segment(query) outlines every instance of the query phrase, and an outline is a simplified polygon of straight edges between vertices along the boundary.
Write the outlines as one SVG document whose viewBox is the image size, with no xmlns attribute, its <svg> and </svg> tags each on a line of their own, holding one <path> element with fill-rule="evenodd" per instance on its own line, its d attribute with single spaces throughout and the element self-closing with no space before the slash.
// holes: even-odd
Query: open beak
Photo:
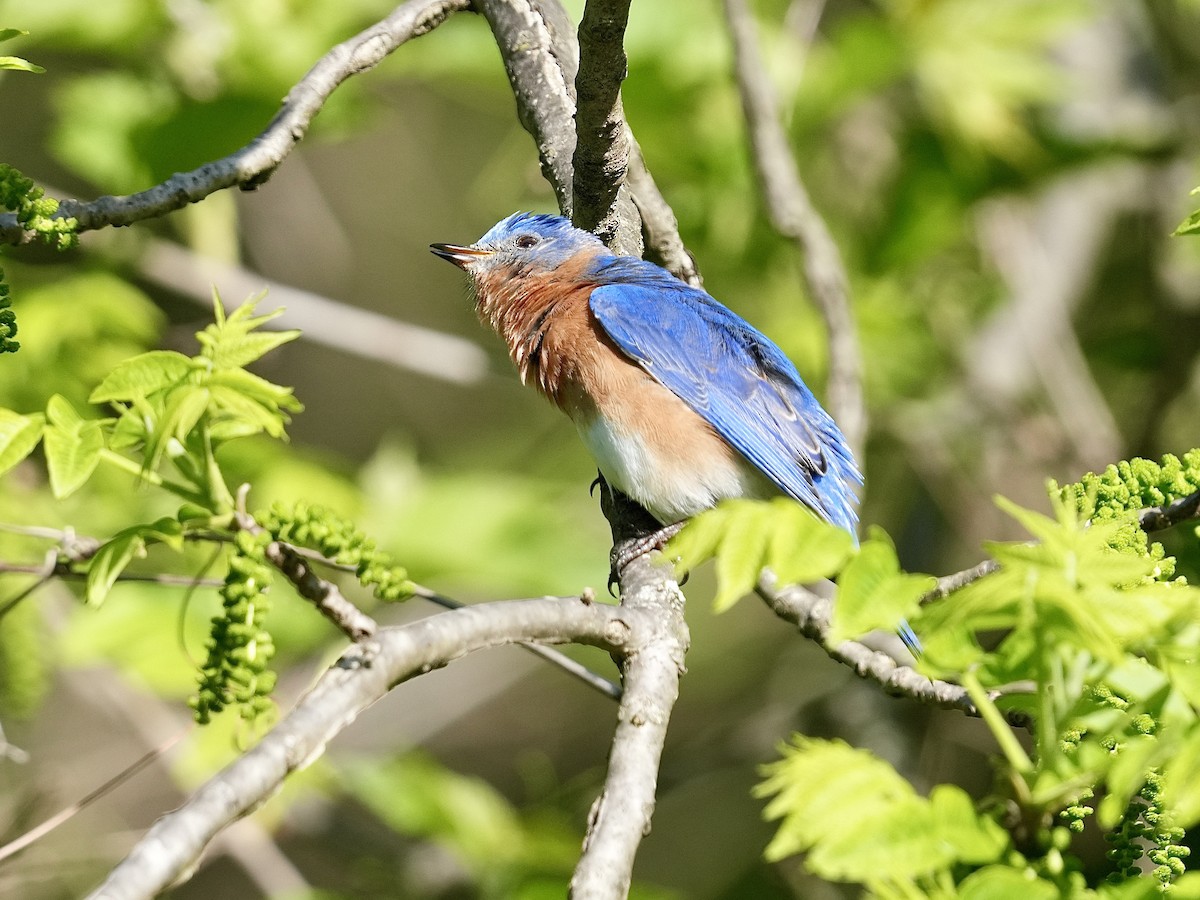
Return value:
<svg viewBox="0 0 1200 900">
<path fill-rule="evenodd" d="M 492 251 L 473 247 L 442 243 L 432 243 L 430 247 L 431 252 L 463 269 L 473 260 L 491 255 Z"/>
</svg>

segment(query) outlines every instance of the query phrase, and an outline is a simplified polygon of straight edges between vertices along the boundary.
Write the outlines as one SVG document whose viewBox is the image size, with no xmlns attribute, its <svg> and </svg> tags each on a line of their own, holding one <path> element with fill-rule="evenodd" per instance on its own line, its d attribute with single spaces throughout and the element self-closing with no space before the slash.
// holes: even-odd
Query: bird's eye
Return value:
<svg viewBox="0 0 1200 900">
<path fill-rule="evenodd" d="M 515 240 L 515 244 L 518 248 L 525 249 L 531 248 L 538 244 L 540 239 L 536 234 L 520 234 Z"/>
</svg>

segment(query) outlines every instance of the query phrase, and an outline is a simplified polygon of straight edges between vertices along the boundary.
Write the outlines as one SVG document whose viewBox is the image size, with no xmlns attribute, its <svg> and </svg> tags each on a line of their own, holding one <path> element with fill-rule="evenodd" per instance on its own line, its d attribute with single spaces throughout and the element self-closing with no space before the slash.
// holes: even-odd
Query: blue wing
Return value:
<svg viewBox="0 0 1200 900">
<path fill-rule="evenodd" d="M 619 348 L 654 378 L 679 397 L 786 494 L 803 503 L 829 521 L 854 533 L 855 527 L 855 487 L 863 482 L 839 429 L 806 386 L 791 362 L 768 338 L 704 292 L 680 282 L 656 266 L 638 259 L 611 257 L 599 262 L 595 275 L 601 283 L 590 295 L 592 313 Z"/>
</svg>

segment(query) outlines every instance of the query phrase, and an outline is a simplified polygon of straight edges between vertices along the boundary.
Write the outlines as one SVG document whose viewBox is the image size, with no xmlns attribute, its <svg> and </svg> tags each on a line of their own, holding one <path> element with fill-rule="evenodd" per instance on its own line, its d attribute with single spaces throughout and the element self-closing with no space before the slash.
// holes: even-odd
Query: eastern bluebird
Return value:
<svg viewBox="0 0 1200 900">
<path fill-rule="evenodd" d="M 863 481 L 839 428 L 820 405 L 783 352 L 759 331 L 703 291 L 683 283 L 658 266 L 638 258 L 612 255 L 600 240 L 558 216 L 517 213 L 499 222 L 474 245 L 431 244 L 432 252 L 462 268 L 471 278 L 479 314 L 503 339 L 524 383 L 530 383 L 572 418 L 607 482 L 640 504 L 665 526 L 676 524 L 728 498 L 790 496 L 826 520 L 855 533 L 855 490 Z"/>
</svg>

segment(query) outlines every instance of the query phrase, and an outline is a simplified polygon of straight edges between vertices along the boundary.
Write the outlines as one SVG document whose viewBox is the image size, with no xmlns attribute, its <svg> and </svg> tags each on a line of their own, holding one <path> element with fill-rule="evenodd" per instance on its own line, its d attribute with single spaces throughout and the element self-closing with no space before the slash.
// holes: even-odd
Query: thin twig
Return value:
<svg viewBox="0 0 1200 900">
<path fill-rule="evenodd" d="M 551 647 L 529 642 L 517 642 L 519 646 L 551 663 L 611 699 L 620 701 L 622 695 L 622 687 L 587 668 L 582 664 Z M 459 609 L 469 605 L 418 585 L 414 587 L 414 595 L 449 610 Z M 583 599 L 587 602 L 587 597 L 555 598 L 564 601 Z"/>
<path fill-rule="evenodd" d="M 344 596 L 336 584 L 320 577 L 313 569 L 306 558 L 290 545 L 273 539 L 263 551 L 268 562 L 283 574 L 303 598 L 309 600 L 319 612 L 334 624 L 353 641 L 360 642 L 370 638 L 378 628 L 375 621 Z M 250 487 L 248 483 L 238 488 L 236 500 L 236 519 L 239 529 L 255 534 L 261 534 L 265 531 L 246 510 L 246 501 Z"/>
<path fill-rule="evenodd" d="M 703 282 L 695 260 L 684 244 L 679 232 L 678 222 L 671 208 L 662 195 L 644 160 L 640 147 L 630 132 L 628 138 L 631 148 L 631 156 L 626 176 L 634 202 L 641 217 L 647 257 L 668 270 L 679 279 L 695 287 L 701 287 Z"/>
<path fill-rule="evenodd" d="M 971 583 L 999 570 L 999 565 L 994 559 L 986 559 L 975 566 L 962 571 L 938 578 L 936 586 L 920 598 L 920 603 L 924 605 L 946 597 L 950 594 L 966 586 Z"/>
<path fill-rule="evenodd" d="M 1193 493 L 1158 507 L 1154 507 L 1142 510 L 1139 515 L 1139 524 L 1144 531 L 1150 532 L 1164 530 L 1182 522 L 1197 518 L 1200 513 L 1200 490 Z"/>
<path fill-rule="evenodd" d="M 830 350 L 828 405 L 854 453 L 861 456 L 867 428 L 867 417 L 862 384 L 862 360 L 850 305 L 847 273 L 838 248 L 824 220 L 812 204 L 779 119 L 778 104 L 758 48 L 755 24 L 744 0 L 725 0 L 725 11 L 734 46 L 735 69 L 755 163 L 769 217 L 776 230 L 797 244 L 803 255 L 805 280 L 810 294 L 826 323 Z"/>
<path fill-rule="evenodd" d="M 161 757 L 192 730 L 193 726 L 189 726 L 149 751 L 137 760 L 79 800 L 69 805 L 15 839 L 0 847 L 0 862 L 16 854 L 68 821 L 88 806 L 107 795 Z"/>
<path fill-rule="evenodd" d="M 771 573 L 765 572 L 756 591 L 777 616 L 796 625 L 804 636 L 818 643 L 830 657 L 850 667 L 860 676 L 876 682 L 889 693 L 912 698 L 920 702 L 942 708 L 955 709 L 971 716 L 979 715 L 964 686 L 927 678 L 909 666 L 901 664 L 887 654 L 874 650 L 859 642 L 846 641 L 834 647 L 827 645 L 833 604 L 831 600 L 799 585 L 777 586 Z M 1008 711 L 1005 716 L 1013 726 L 1028 728 L 1031 724 L 1028 716 L 1020 712 Z"/>
<path fill-rule="evenodd" d="M 266 181 L 304 135 L 332 92 L 345 80 L 374 67 L 405 42 L 430 32 L 454 13 L 470 8 L 471 0 L 409 0 L 384 19 L 330 50 L 289 92 L 276 116 L 261 134 L 234 153 L 189 172 L 176 174 L 157 186 L 129 196 L 102 197 L 92 201 L 62 200 L 54 217 L 76 219 L 76 231 L 94 230 L 108 226 L 119 226 L 161 216 L 202 199 L 219 190 L 235 186 L 250 191 Z M 22 226 L 11 213 L 0 216 L 0 243 L 19 244 L 33 240 L 37 234 Z"/>
</svg>

